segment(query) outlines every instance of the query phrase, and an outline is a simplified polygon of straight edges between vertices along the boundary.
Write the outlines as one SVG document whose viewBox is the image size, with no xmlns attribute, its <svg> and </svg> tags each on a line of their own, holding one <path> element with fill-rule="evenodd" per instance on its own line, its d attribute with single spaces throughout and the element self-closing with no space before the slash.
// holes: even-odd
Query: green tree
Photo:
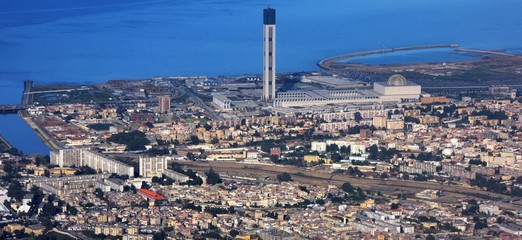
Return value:
<svg viewBox="0 0 522 240">
<path fill-rule="evenodd" d="M 151 183 L 158 183 L 160 180 L 161 179 L 156 176 L 154 176 L 151 181 L 153 182 Z"/>
<path fill-rule="evenodd" d="M 233 230 L 230 230 L 229 235 L 233 237 L 237 237 L 235 236 L 239 235 L 239 231 L 235 229 L 231 229 Z"/>
<path fill-rule="evenodd" d="M 150 189 L 151 187 L 147 182 L 143 181 L 142 180 L 142 184 L 141 188 L 144 189 Z"/>
<path fill-rule="evenodd" d="M 522 184 L 522 176 L 518 176 L 520 177 L 517 177 L 516 182 L 518 184 Z"/>
<path fill-rule="evenodd" d="M 355 112 L 354 115 L 354 120 L 358 123 L 363 119 L 360 112 Z"/>
<path fill-rule="evenodd" d="M 4 163 L 3 169 L 4 171 L 5 172 L 9 174 L 9 173 L 13 173 L 15 169 L 14 168 L 12 164 L 8 163 Z"/>
<path fill-rule="evenodd" d="M 195 145 L 198 145 L 200 143 L 200 139 L 196 136 L 195 135 L 191 135 L 190 138 L 191 143 Z"/>
<path fill-rule="evenodd" d="M 353 193 L 355 188 L 350 184 L 352 183 L 346 182 L 341 186 L 341 189 L 347 193 Z"/>
<path fill-rule="evenodd" d="M 153 240 L 162 240 L 166 239 L 167 235 L 166 234 L 162 229 L 161 231 L 155 232 L 153 235 Z"/>
<path fill-rule="evenodd" d="M 23 189 L 23 188 L 19 181 L 15 180 L 13 180 L 9 186 L 8 189 L 8 196 L 13 198 L 17 200 L 17 201 L 21 201 L 24 196 L 26 193 Z"/>
<path fill-rule="evenodd" d="M 83 166 L 79 168 L 75 173 L 75 175 L 86 175 L 97 174 L 97 171 L 94 169 L 88 166 Z"/>
<path fill-rule="evenodd" d="M 108 139 L 108 141 L 127 145 L 126 149 L 127 151 L 146 150 L 145 145 L 150 144 L 150 142 L 146 137 L 146 136 L 143 132 L 136 130 L 135 130 L 131 132 L 125 132 L 114 134 Z"/>
<path fill-rule="evenodd" d="M 104 191 L 103 193 L 102 189 L 98 188 L 96 188 L 94 194 L 94 195 L 98 197 L 98 198 L 103 200 L 104 198 Z"/>
<path fill-rule="evenodd" d="M 207 184 L 214 185 L 222 182 L 222 180 L 217 172 L 215 172 L 211 167 L 207 173 L 206 172 L 207 178 Z"/>
<path fill-rule="evenodd" d="M 277 176 L 277 180 L 280 182 L 287 182 L 292 181 L 291 175 L 290 174 L 285 172 L 285 173 L 278 174 Z"/>
</svg>

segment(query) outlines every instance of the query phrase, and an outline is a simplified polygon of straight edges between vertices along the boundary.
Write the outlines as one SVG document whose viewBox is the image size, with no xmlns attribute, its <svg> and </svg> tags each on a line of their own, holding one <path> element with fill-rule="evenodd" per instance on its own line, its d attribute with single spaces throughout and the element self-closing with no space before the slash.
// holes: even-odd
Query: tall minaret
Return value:
<svg viewBox="0 0 522 240">
<path fill-rule="evenodd" d="M 275 98 L 276 94 L 276 49 L 276 14 L 274 9 L 267 7 L 263 12 L 263 20 L 264 26 L 263 30 L 264 34 L 264 46 L 263 67 L 264 65 L 263 74 L 263 100 L 267 102 L 271 102 Z"/>
</svg>

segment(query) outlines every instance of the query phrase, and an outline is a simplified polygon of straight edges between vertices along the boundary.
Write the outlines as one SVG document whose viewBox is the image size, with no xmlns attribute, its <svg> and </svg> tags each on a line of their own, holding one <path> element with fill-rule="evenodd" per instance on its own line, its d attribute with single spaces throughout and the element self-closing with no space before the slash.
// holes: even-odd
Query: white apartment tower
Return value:
<svg viewBox="0 0 522 240">
<path fill-rule="evenodd" d="M 264 25 L 263 29 L 264 35 L 264 42 L 263 71 L 263 100 L 267 102 L 271 102 L 275 98 L 276 94 L 276 32 L 276 23 L 275 25 L 276 14 L 275 9 L 270 8 L 266 8 L 263 12 L 263 21 Z"/>
<path fill-rule="evenodd" d="M 165 157 L 140 157 L 139 160 L 139 174 L 143 177 L 155 177 L 153 176 L 161 177 L 167 167 L 167 158 Z"/>
<path fill-rule="evenodd" d="M 158 111 L 161 113 L 166 113 L 170 112 L 171 102 L 170 95 L 165 95 L 163 96 L 159 96 L 158 99 Z"/>
</svg>

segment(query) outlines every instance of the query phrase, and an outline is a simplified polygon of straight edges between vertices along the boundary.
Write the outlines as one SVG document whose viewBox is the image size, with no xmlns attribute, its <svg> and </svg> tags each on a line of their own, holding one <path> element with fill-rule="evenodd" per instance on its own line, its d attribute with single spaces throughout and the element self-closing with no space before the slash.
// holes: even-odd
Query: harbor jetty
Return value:
<svg viewBox="0 0 522 240">
<path fill-rule="evenodd" d="M 387 53 L 404 51 L 421 50 L 425 49 L 448 48 L 452 48 L 456 50 L 459 48 L 459 44 L 438 44 L 434 45 L 411 46 L 407 47 L 391 48 L 367 51 L 345 54 L 324 59 L 317 64 L 322 68 L 330 70 L 332 69 L 331 65 L 341 60 L 350 58 L 370 55 Z"/>
</svg>

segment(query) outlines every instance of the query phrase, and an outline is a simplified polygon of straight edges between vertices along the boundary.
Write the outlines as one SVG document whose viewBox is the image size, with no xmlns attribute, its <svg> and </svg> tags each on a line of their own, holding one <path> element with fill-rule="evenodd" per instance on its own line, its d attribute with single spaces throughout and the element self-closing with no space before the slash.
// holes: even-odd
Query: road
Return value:
<svg viewBox="0 0 522 240">
<path fill-rule="evenodd" d="M 194 170 L 201 171 L 206 171 L 211 167 L 215 170 L 229 175 L 233 175 L 253 177 L 263 177 L 268 176 L 272 179 L 275 179 L 276 175 L 285 172 L 291 174 L 293 179 L 300 183 L 325 186 L 332 185 L 340 186 L 345 182 L 350 182 L 353 186 L 374 191 L 379 191 L 385 194 L 396 195 L 399 193 L 417 193 L 425 189 L 442 190 L 446 195 L 433 201 L 443 203 L 457 203 L 464 199 L 475 198 L 487 200 L 496 200 L 505 198 L 509 196 L 489 192 L 473 188 L 470 188 L 458 185 L 451 185 L 429 182 L 406 181 L 397 179 L 389 179 L 385 180 L 377 179 L 358 178 L 340 174 L 332 174 L 322 170 L 311 170 L 289 166 L 285 166 L 250 164 L 218 161 L 214 162 L 196 162 L 182 161 L 181 163 Z M 511 203 L 503 205 L 506 209 L 521 209 L 522 203 Z"/>
<path fill-rule="evenodd" d="M 213 120 L 222 120 L 221 116 L 220 116 L 213 111 L 207 104 L 196 95 L 188 88 L 184 85 L 180 84 L 180 90 L 182 93 L 187 95 L 194 100 L 194 103 L 205 110 Z"/>
</svg>

